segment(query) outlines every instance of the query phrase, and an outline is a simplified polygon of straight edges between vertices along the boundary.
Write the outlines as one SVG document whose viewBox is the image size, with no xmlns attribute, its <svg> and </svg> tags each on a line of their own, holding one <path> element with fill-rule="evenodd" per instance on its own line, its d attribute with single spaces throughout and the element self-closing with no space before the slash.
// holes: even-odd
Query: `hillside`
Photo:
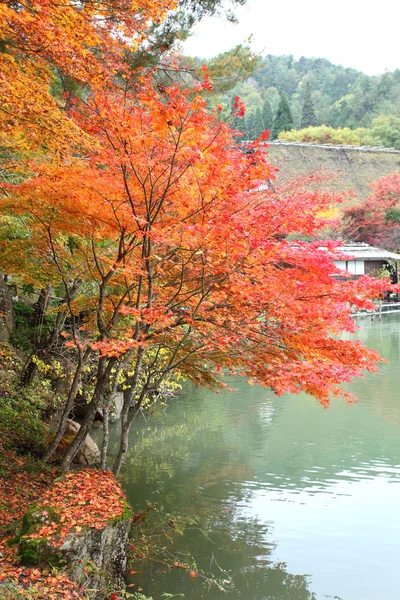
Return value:
<svg viewBox="0 0 400 600">
<path fill-rule="evenodd" d="M 370 191 L 369 184 L 387 174 L 400 170 L 400 151 L 375 148 L 363 148 L 347 146 L 330 146 L 275 142 L 271 142 L 268 151 L 272 164 L 276 165 L 282 171 L 277 175 L 278 181 L 286 182 L 298 174 L 307 174 L 318 169 L 323 168 L 329 172 L 338 174 L 338 178 L 330 184 L 330 188 L 336 191 L 346 191 L 353 190 L 359 199 L 368 197 Z"/>
<path fill-rule="evenodd" d="M 255 139 L 263 129 L 271 129 L 274 137 L 278 137 L 279 131 L 285 131 L 293 128 L 297 130 L 312 125 L 326 125 L 336 128 L 364 129 L 371 141 L 364 141 L 369 145 L 382 145 L 400 149 L 400 69 L 377 76 L 370 76 L 356 70 L 334 65 L 324 58 L 301 58 L 297 60 L 292 56 L 278 56 L 268 55 L 260 59 L 257 67 L 246 81 L 238 84 L 221 98 L 226 107 L 231 107 L 233 97 L 238 94 L 244 102 L 247 110 L 245 119 L 234 125 L 245 133 L 247 139 Z M 276 118 L 283 94 L 287 100 L 291 114 L 290 126 L 278 128 L 275 132 Z"/>
</svg>

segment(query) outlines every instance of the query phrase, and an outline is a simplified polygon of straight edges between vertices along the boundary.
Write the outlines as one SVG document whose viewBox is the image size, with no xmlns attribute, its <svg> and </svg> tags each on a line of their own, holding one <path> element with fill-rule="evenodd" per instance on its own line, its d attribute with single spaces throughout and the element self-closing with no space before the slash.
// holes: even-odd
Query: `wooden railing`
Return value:
<svg viewBox="0 0 400 600">
<path fill-rule="evenodd" d="M 377 305 L 377 310 L 366 310 L 354 313 L 352 313 L 352 317 L 363 316 L 376 316 L 380 319 L 383 314 L 400 313 L 400 299 L 396 301 L 380 301 Z"/>
</svg>

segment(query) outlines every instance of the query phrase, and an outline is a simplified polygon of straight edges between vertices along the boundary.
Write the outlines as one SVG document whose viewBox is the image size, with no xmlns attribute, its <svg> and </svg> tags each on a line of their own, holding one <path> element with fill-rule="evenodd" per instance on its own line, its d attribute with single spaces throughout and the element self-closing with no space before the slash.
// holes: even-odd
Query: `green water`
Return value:
<svg viewBox="0 0 400 600">
<path fill-rule="evenodd" d="M 192 551 L 200 568 L 217 576 L 224 577 L 220 569 L 228 571 L 235 587 L 226 593 L 214 587 L 208 588 L 201 578 L 194 579 L 178 568 L 167 573 L 157 564 L 146 564 L 146 571 L 130 576 L 130 580 L 155 600 L 159 600 L 163 592 L 184 594 L 185 599 L 297 600 L 335 598 L 346 600 L 398 600 L 400 596 L 399 565 L 400 553 L 400 422 L 399 316 L 385 316 L 381 322 L 364 319 L 358 337 L 368 346 L 376 349 L 391 362 L 382 366 L 379 374 L 370 374 L 347 387 L 359 396 L 359 404 L 349 407 L 336 400 L 329 411 L 324 411 L 316 401 L 304 395 L 277 398 L 269 390 L 250 386 L 243 380 L 230 381 L 238 391 L 216 395 L 208 391 L 189 389 L 162 412 L 138 421 L 131 437 L 131 448 L 123 473 L 123 483 L 129 499 L 136 510 L 143 508 L 146 500 L 162 504 L 171 512 L 199 516 L 203 533 L 194 527 L 182 537 L 178 550 Z"/>
</svg>

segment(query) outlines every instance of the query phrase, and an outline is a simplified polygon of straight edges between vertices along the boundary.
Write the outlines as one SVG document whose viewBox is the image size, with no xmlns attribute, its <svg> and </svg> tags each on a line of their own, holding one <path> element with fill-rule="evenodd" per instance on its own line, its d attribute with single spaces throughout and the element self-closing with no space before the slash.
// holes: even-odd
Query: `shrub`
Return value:
<svg viewBox="0 0 400 600">
<path fill-rule="evenodd" d="M 21 362 L 13 349 L 7 344 L 0 344 L 0 396 L 2 400 L 0 404 L 0 439 L 6 447 L 13 448 L 22 452 L 29 452 L 35 455 L 40 455 L 47 444 L 49 433 L 49 428 L 45 421 L 49 413 L 54 409 L 56 400 L 53 393 L 49 389 L 48 382 L 36 380 L 31 386 L 25 387 L 20 386 L 20 376 Z"/>
</svg>

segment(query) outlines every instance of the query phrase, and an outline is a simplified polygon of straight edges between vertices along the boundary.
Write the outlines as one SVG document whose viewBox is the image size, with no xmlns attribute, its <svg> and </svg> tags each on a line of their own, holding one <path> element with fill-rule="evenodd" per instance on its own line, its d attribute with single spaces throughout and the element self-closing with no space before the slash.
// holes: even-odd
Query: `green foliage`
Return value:
<svg viewBox="0 0 400 600">
<path fill-rule="evenodd" d="M 336 129 L 348 129 L 355 130 L 361 127 L 365 130 L 361 144 L 374 146 L 381 145 L 400 149 L 400 69 L 378 76 L 369 76 L 353 69 L 349 69 L 334 65 L 325 59 L 310 59 L 302 57 L 298 61 L 292 56 L 276 56 L 268 55 L 259 61 L 258 68 L 247 81 L 238 84 L 231 93 L 241 97 L 247 107 L 253 106 L 256 96 L 259 104 L 268 100 L 274 113 L 277 109 L 280 93 L 286 93 L 289 99 L 293 118 L 293 127 L 299 129 L 320 123 Z M 269 128 L 265 114 L 264 125 Z M 231 97 L 226 99 L 228 106 Z"/>
<path fill-rule="evenodd" d="M 49 429 L 45 422 L 50 412 L 54 410 L 56 400 L 54 396 L 49 390 L 47 385 L 43 385 L 40 381 L 35 381 L 30 387 L 21 387 L 20 382 L 20 370 L 22 366 L 15 352 L 5 344 L 1 344 L 0 349 L 0 396 L 2 400 L 0 404 L 0 439 L 7 447 L 14 448 L 21 452 L 29 452 L 34 455 L 40 455 L 45 447 L 49 436 Z"/>
<path fill-rule="evenodd" d="M 255 112 L 254 123 L 254 139 L 258 138 L 265 129 L 263 120 L 261 110 L 258 106 Z"/>
<path fill-rule="evenodd" d="M 316 127 L 309 127 L 298 130 L 293 129 L 289 132 L 280 132 L 279 139 L 285 141 L 339 145 L 372 146 L 382 146 L 390 148 L 400 149 L 400 118 L 388 117 L 382 115 L 373 120 L 373 124 L 371 128 L 363 128 L 351 129 L 347 127 L 343 128 L 334 128 L 329 126 L 323 125 Z"/>
<path fill-rule="evenodd" d="M 308 81 L 305 86 L 302 111 L 301 118 L 301 128 L 306 128 L 312 126 L 316 126 L 317 122 L 312 96 L 311 87 Z"/>
<path fill-rule="evenodd" d="M 279 139 L 285 141 L 312 143 L 339 145 L 353 145 L 360 146 L 362 143 L 362 138 L 366 130 L 362 129 L 352 130 L 348 128 L 340 129 L 335 129 L 325 125 L 317 127 L 310 127 L 299 130 L 292 130 L 288 132 L 281 132 L 279 135 Z"/>
<path fill-rule="evenodd" d="M 285 131 L 290 131 L 293 127 L 293 119 L 290 108 L 288 100 L 286 93 L 282 92 L 280 98 L 280 100 L 276 114 L 274 119 L 272 131 L 272 137 L 273 139 L 277 138 L 280 132 Z"/>
<path fill-rule="evenodd" d="M 267 130 L 271 130 L 273 125 L 273 114 L 272 110 L 271 105 L 267 97 L 264 101 L 262 111 L 262 115 L 264 127 Z"/>
<path fill-rule="evenodd" d="M 254 131 L 255 119 L 255 115 L 254 111 L 248 111 L 245 118 L 246 130 L 246 136 L 248 140 L 250 140 L 254 139 Z"/>
<path fill-rule="evenodd" d="M 392 208 L 388 210 L 387 210 L 385 214 L 385 216 L 386 220 L 391 221 L 398 223 L 400 223 L 400 209 Z"/>
<path fill-rule="evenodd" d="M 375 144 L 393 148 L 400 150 L 400 118 L 398 117 L 381 115 L 373 119 L 370 134 Z"/>
<path fill-rule="evenodd" d="M 248 46 L 239 45 L 229 51 L 221 54 L 211 60 L 206 62 L 213 85 L 213 89 L 214 93 L 222 94 L 230 90 L 241 81 L 245 81 L 256 69 L 259 63 L 259 56 L 253 53 Z"/>
<path fill-rule="evenodd" d="M 15 326 L 11 336 L 11 342 L 16 348 L 28 353 L 33 350 L 33 338 L 34 316 L 34 311 L 32 307 L 21 301 L 15 301 L 13 304 L 14 317 L 15 321 Z"/>
</svg>

